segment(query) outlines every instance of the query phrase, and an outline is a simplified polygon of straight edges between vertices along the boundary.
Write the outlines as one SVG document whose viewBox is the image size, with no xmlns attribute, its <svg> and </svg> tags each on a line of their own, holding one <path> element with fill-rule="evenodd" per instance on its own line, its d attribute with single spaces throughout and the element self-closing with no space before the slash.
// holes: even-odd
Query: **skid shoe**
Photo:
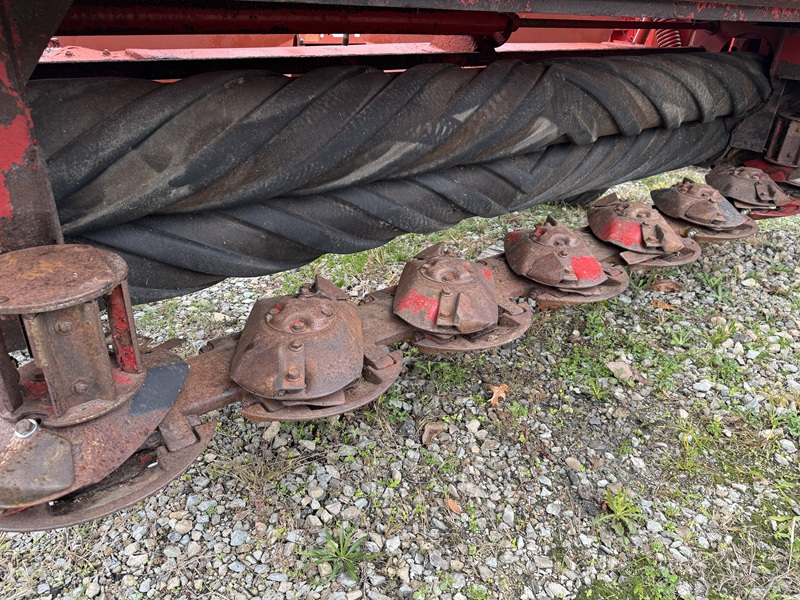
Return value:
<svg viewBox="0 0 800 600">
<path fill-rule="evenodd" d="M 757 168 L 745 167 L 721 167 L 713 170 L 707 174 L 705 178 L 707 183 L 715 188 L 739 210 L 753 219 L 775 218 L 800 214 L 800 200 L 794 199 L 784 192 L 772 178 L 762 170 Z"/>
<path fill-rule="evenodd" d="M 689 179 L 685 179 L 680 183 L 668 188 L 651 191 L 651 196 L 657 209 L 664 215 L 672 228 L 681 236 L 691 238 L 700 243 L 710 243 L 747 238 L 758 233 L 758 225 L 749 217 L 740 213 L 732 204 L 713 187 L 709 185 L 696 183 Z"/>
<path fill-rule="evenodd" d="M 416 344 L 423 353 L 458 352 L 485 349 L 501 345 L 519 337 L 530 327 L 532 317 L 529 308 L 503 299 L 499 302 L 491 268 L 485 263 L 472 263 L 452 254 L 440 243 L 423 251 L 406 264 L 396 289 L 393 304 L 393 313 L 417 329 Z"/>
<path fill-rule="evenodd" d="M 255 304 L 240 337 L 231 363 L 230 378 L 249 393 L 243 400 L 242 414 L 253 421 L 302 420 L 331 416 L 360 407 L 379 397 L 398 377 L 403 362 L 400 353 L 385 354 L 383 364 L 366 361 L 362 325 L 356 305 L 349 300 L 347 294 L 325 279 L 318 276 L 313 286 L 303 286 L 297 295 L 263 299 Z"/>
<path fill-rule="evenodd" d="M 599 260 L 620 264 L 632 269 L 650 269 L 674 267 L 692 263 L 700 257 L 701 251 L 699 245 L 690 238 L 683 238 L 673 231 L 662 215 L 654 208 L 645 204 L 627 202 L 621 199 L 615 194 L 611 194 L 599 200 L 589 208 L 587 214 L 589 226 L 578 231 L 584 235 L 583 239 L 587 246 Z"/>
<path fill-rule="evenodd" d="M 0 530 L 39 530 L 69 525 L 108 514 L 155 491 L 187 468 L 205 444 L 186 449 L 183 458 L 165 453 L 156 430 L 175 401 L 188 372 L 188 366 L 175 355 L 157 350 L 143 351 L 137 341 L 126 284 L 127 266 L 120 256 L 88 246 L 64 245 L 29 248 L 0 255 L 0 314 L 11 320 L 19 320 L 24 328 L 31 360 L 17 369 L 12 362 L 0 334 Z M 131 469 L 128 460 L 141 452 L 153 454 L 145 460 L 150 468 L 144 480 L 139 469 Z M 108 317 L 104 327 L 98 302 L 104 302 Z"/>
<path fill-rule="evenodd" d="M 513 272 L 534 282 L 530 293 L 541 309 L 551 309 L 565 306 L 605 300 L 620 294 L 627 288 L 629 281 L 627 273 L 620 267 L 598 261 L 586 245 L 581 235 L 571 230 L 552 217 L 548 217 L 546 221 L 529 230 L 509 232 L 505 238 L 505 257 Z"/>
</svg>

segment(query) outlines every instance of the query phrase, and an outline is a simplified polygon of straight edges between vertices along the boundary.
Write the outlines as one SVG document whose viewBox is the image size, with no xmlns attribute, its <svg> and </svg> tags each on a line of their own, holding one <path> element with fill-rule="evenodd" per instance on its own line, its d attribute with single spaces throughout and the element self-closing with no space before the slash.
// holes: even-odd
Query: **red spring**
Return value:
<svg viewBox="0 0 800 600">
<path fill-rule="evenodd" d="M 655 31 L 655 36 L 658 48 L 677 48 L 682 47 L 682 43 L 679 30 L 670 29 L 660 29 Z M 665 21 L 665 19 L 654 19 L 654 21 Z"/>
</svg>

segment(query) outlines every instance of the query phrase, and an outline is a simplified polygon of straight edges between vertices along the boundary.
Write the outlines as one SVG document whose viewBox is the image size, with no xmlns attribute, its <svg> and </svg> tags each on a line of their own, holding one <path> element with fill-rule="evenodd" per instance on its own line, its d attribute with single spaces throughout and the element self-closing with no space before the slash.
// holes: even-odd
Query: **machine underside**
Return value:
<svg viewBox="0 0 800 600">
<path fill-rule="evenodd" d="M 661 2 L 477 2 L 462 4 L 429 0 L 408 9 L 403 2 L 159 2 L 129 3 L 10 0 L 3 4 L 0 60 L 0 530 L 39 530 L 81 523 L 137 502 L 181 474 L 208 444 L 216 425 L 202 415 L 235 402 L 252 421 L 307 420 L 331 416 L 366 405 L 391 387 L 403 365 L 396 343 L 409 339 L 427 353 L 463 352 L 499 346 L 523 335 L 541 310 L 605 300 L 621 293 L 629 283 L 626 269 L 675 267 L 697 260 L 703 243 L 731 242 L 755 234 L 758 220 L 799 214 L 800 119 L 797 114 L 800 11 L 793 2 L 725 5 Z M 179 296 L 234 276 L 259 276 L 295 268 L 326 254 L 347 254 L 375 248 L 402 234 L 442 231 L 469 217 L 494 217 L 547 202 L 594 200 L 615 184 L 688 165 L 713 166 L 706 183 L 688 181 L 653 194 L 653 207 L 607 196 L 589 208 L 589 227 L 574 232 L 552 219 L 505 237 L 505 253 L 473 263 L 438 245 L 410 259 L 397 286 L 373 292 L 357 305 L 322 277 L 290 296 L 258 300 L 242 332 L 209 342 L 203 353 L 183 361 L 168 343 L 155 348 L 137 339 L 131 304 Z"/>
</svg>

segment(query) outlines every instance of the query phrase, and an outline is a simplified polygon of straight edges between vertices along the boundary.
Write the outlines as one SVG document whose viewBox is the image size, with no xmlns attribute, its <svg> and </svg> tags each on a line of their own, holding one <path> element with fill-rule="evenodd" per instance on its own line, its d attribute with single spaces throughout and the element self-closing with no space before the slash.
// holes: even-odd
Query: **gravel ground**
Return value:
<svg viewBox="0 0 800 600">
<path fill-rule="evenodd" d="M 798 469 L 800 374 L 800 218 L 768 222 L 757 238 L 705 248 L 698 264 L 684 269 L 633 275 L 631 288 L 621 297 L 604 303 L 538 314 L 524 338 L 489 353 L 451 357 L 423 357 L 405 344 L 405 372 L 387 395 L 367 409 L 322 422 L 266 425 L 246 422 L 233 407 L 219 412 L 217 434 L 203 456 L 179 480 L 138 506 L 82 526 L 45 533 L 0 535 L 2 598 L 182 598 L 381 600 L 399 598 L 457 600 L 582 598 L 689 599 L 800 598 L 800 475 Z M 188 354 L 214 336 L 240 328 L 253 301 L 261 294 L 289 290 L 317 270 L 331 277 L 357 297 L 395 280 L 405 257 L 434 240 L 454 241 L 470 257 L 500 239 L 503 231 L 540 220 L 546 207 L 530 213 L 459 226 L 455 232 L 396 242 L 383 249 L 337 261 L 326 259 L 296 273 L 254 280 L 230 280 L 199 294 L 136 309 L 141 330 L 155 338 L 186 337 Z M 640 199 L 649 186 L 673 183 L 680 173 L 619 187 L 622 196 Z M 679 284 L 670 293 L 650 290 L 656 276 Z M 581 223 L 581 210 L 551 209 L 569 223 Z M 511 390 L 493 407 L 489 387 L 502 384 Z M 427 426 L 442 430 L 438 437 L 422 440 Z"/>
</svg>

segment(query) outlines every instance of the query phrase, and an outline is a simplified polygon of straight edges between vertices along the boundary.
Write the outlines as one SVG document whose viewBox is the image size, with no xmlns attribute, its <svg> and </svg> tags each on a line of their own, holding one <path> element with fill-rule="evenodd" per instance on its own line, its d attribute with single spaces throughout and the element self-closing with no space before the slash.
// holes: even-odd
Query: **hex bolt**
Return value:
<svg viewBox="0 0 800 600">
<path fill-rule="evenodd" d="M 332 318 L 334 316 L 335 312 L 332 308 L 327 306 L 323 306 L 321 309 L 321 314 L 326 317 L 328 318 Z"/>
<path fill-rule="evenodd" d="M 296 367 L 293 367 L 288 370 L 285 377 L 287 381 L 297 381 L 301 379 L 301 375 L 299 371 Z"/>
<path fill-rule="evenodd" d="M 445 296 L 450 296 L 452 293 L 451 289 L 448 287 L 444 287 L 442 290 L 442 295 Z"/>
<path fill-rule="evenodd" d="M 275 316 L 281 312 L 279 308 L 275 307 L 274 307 L 270 309 L 269 308 L 268 314 Z"/>
<path fill-rule="evenodd" d="M 306 324 L 301 321 L 297 321 L 291 324 L 291 331 L 297 333 L 298 333 L 302 332 L 306 330 Z"/>
<path fill-rule="evenodd" d="M 696 237 L 699 233 L 697 229 L 693 228 L 691 228 L 686 232 L 687 237 L 692 238 Z"/>
<path fill-rule="evenodd" d="M 304 346 L 302 342 L 298 340 L 292 340 L 289 344 L 288 346 L 291 351 L 297 352 L 303 349 Z"/>
<path fill-rule="evenodd" d="M 15 426 L 15 430 L 14 434 L 16 438 L 23 439 L 28 438 L 34 435 L 38 431 L 39 425 L 35 419 L 27 418 L 28 419 L 23 419 L 17 422 Z"/>
<path fill-rule="evenodd" d="M 569 252 L 566 250 L 562 250 L 557 254 L 561 257 L 567 257 L 569 256 Z"/>
<path fill-rule="evenodd" d="M 88 393 L 90 389 L 90 385 L 85 381 L 80 380 L 73 383 L 71 390 L 76 395 L 84 395 Z"/>
<path fill-rule="evenodd" d="M 454 281 L 454 279 L 453 275 L 447 274 L 442 277 L 442 280 L 446 282 L 450 282 Z"/>
<path fill-rule="evenodd" d="M 311 291 L 311 289 L 309 285 L 305 284 L 300 287 L 300 288 L 299 292 L 301 296 L 308 296 L 313 295 Z"/>
<path fill-rule="evenodd" d="M 751 213 L 750 209 L 741 209 L 740 212 L 743 216 L 747 216 Z"/>
<path fill-rule="evenodd" d="M 74 329 L 74 324 L 72 320 L 66 319 L 60 319 L 54 324 L 54 329 L 58 334 L 63 335 L 69 335 Z"/>
</svg>

